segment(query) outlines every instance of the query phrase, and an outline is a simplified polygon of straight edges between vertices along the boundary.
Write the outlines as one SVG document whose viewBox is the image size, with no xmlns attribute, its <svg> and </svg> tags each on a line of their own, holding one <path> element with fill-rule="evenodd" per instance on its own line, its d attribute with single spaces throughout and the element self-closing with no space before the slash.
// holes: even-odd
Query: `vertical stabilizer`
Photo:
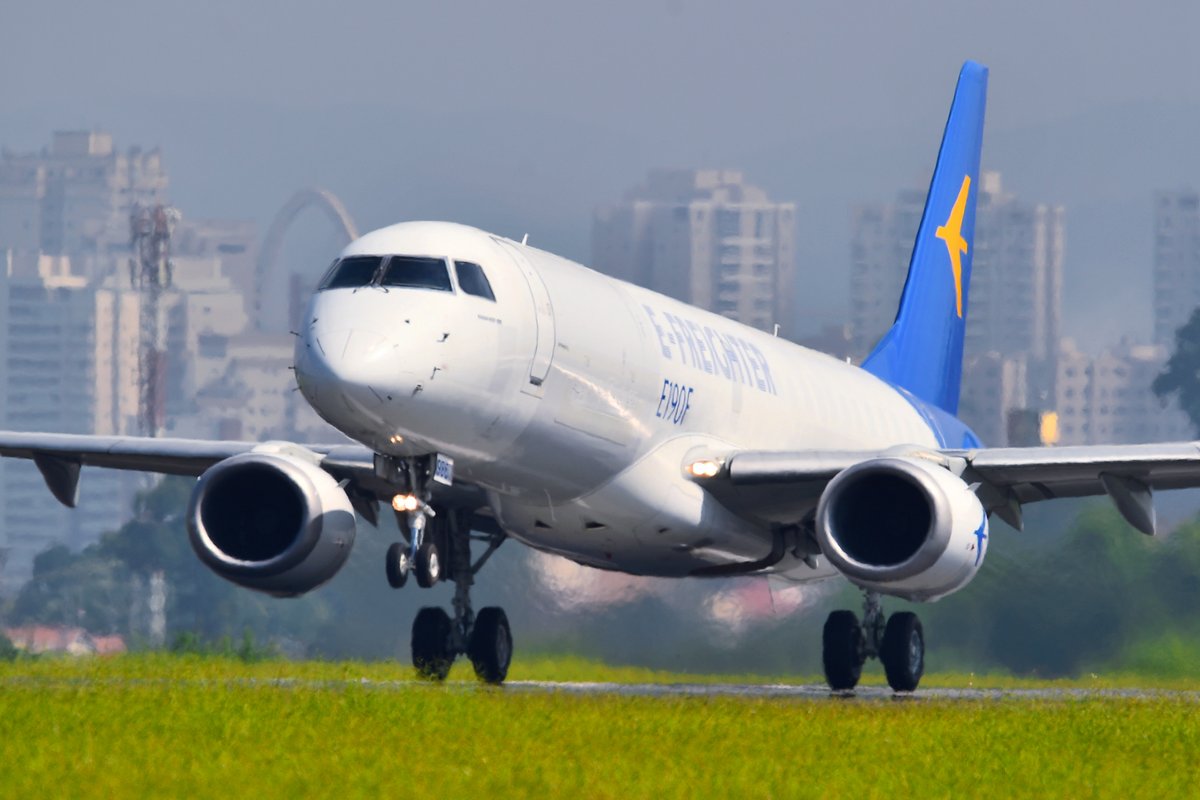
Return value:
<svg viewBox="0 0 1200 800">
<path fill-rule="evenodd" d="M 963 342 L 968 306 L 968 291 L 974 245 L 974 224 L 986 96 L 988 68 L 968 61 L 961 70 L 912 255 L 895 323 L 862 365 L 866 370 L 953 415 L 957 412 L 961 379 Z"/>
</svg>

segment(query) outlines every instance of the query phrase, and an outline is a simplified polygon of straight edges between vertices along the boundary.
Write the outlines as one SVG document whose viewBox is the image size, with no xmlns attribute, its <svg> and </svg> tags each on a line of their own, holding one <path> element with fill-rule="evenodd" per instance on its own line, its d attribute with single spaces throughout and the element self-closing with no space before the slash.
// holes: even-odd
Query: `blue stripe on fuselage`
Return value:
<svg viewBox="0 0 1200 800">
<path fill-rule="evenodd" d="M 972 449 L 984 447 L 982 442 L 970 427 L 955 416 L 932 404 L 924 402 L 902 387 L 888 384 L 917 411 L 936 438 L 939 447 L 957 449 Z"/>
</svg>

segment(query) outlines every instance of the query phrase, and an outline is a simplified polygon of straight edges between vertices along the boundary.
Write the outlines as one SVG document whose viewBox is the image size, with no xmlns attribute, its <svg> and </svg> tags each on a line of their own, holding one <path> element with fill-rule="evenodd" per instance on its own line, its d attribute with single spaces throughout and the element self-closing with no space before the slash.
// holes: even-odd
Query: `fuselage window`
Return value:
<svg viewBox="0 0 1200 800">
<path fill-rule="evenodd" d="M 406 256 L 392 256 L 385 267 L 381 282 L 383 287 L 396 287 L 423 288 L 444 291 L 452 291 L 451 281 L 445 261 L 439 258 Z"/>
<path fill-rule="evenodd" d="M 334 265 L 321 285 L 321 290 L 345 288 L 359 288 L 370 285 L 382 262 L 382 256 L 349 256 Z"/>
<path fill-rule="evenodd" d="M 481 266 L 472 262 L 454 261 L 459 286 L 462 291 L 468 294 L 484 298 L 495 302 L 495 296 L 488 280 Z"/>
</svg>

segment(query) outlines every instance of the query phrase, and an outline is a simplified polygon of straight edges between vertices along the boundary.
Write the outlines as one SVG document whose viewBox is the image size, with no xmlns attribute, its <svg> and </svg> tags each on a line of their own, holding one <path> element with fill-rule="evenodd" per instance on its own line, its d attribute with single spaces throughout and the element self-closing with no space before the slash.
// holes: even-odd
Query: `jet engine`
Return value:
<svg viewBox="0 0 1200 800">
<path fill-rule="evenodd" d="M 840 472 L 826 487 L 818 503 L 816 532 L 820 547 L 832 565 L 858 586 L 913 600 L 933 600 L 961 589 L 973 578 L 984 558 L 989 520 L 973 490 L 957 476 L 937 464 L 915 458 L 885 457 L 862 462 Z"/>
<path fill-rule="evenodd" d="M 201 561 L 220 576 L 241 586 L 277 596 L 294 596 L 310 591 L 331 579 L 347 560 L 356 534 L 355 517 L 349 498 L 335 480 L 319 466 L 319 456 L 297 446 L 268 444 L 215 464 L 200 476 L 192 495 L 187 515 L 190 543 Z"/>
</svg>

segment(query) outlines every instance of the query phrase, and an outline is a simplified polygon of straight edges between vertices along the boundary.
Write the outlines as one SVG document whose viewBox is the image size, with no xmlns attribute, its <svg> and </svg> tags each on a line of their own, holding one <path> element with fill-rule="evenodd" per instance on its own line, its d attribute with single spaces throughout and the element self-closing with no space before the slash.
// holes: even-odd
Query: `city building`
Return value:
<svg viewBox="0 0 1200 800">
<path fill-rule="evenodd" d="M 37 153 L 16 153 L 6 149 L 0 152 L 0 252 L 10 249 L 20 253 L 39 252 L 54 255 L 106 254 L 128 250 L 130 235 L 129 217 L 133 205 L 154 203 L 164 197 L 168 182 L 160 151 L 131 148 L 123 153 L 115 150 L 111 135 L 100 131 L 56 131 L 49 146 Z"/>
<path fill-rule="evenodd" d="M 1026 202 L 1003 190 L 999 172 L 982 172 L 979 183 L 964 353 L 963 383 L 960 414 L 990 446 L 1007 444 L 1010 412 L 1015 409 L 1050 410 L 1056 396 L 1054 359 L 1060 332 L 1065 226 L 1064 208 Z M 906 189 L 891 203 L 861 205 L 853 210 L 851 250 L 851 353 L 856 360 L 864 358 L 893 323 L 926 197 L 925 190 Z"/>
<path fill-rule="evenodd" d="M 592 266 L 600 271 L 769 332 L 779 325 L 781 335 L 795 337 L 797 328 L 793 310 L 795 259 L 795 205 L 770 201 L 764 190 L 746 183 L 741 172 L 726 170 L 653 170 L 643 184 L 628 192 L 620 203 L 597 209 L 593 217 Z"/>
<path fill-rule="evenodd" d="M 168 176 L 159 150 L 117 149 L 110 134 L 99 131 L 55 132 L 49 145 L 34 154 L 0 150 L 0 396 L 0 428 L 112 435 L 140 433 L 141 376 L 146 296 L 136 285 L 130 221 L 136 208 L 166 203 Z M 252 356 L 240 337 L 250 325 L 246 312 L 256 284 L 257 227 L 252 221 L 182 218 L 170 233 L 170 280 L 158 300 L 164 378 L 160 388 L 168 433 L 213 436 L 223 430 L 251 438 L 288 435 L 298 427 L 326 434 L 322 421 L 296 407 L 291 375 L 290 337 L 274 342 L 270 357 Z M 87 469 L 79 485 L 88 514 L 72 513 L 52 500 L 34 463 L 0 459 L 0 593 L 12 592 L 29 576 L 34 555 L 54 542 L 80 549 L 126 520 L 133 492 L 145 486 L 147 478 L 115 471 Z M 217 425 L 205 404 L 226 383 L 240 392 L 239 405 L 228 408 Z"/>
<path fill-rule="evenodd" d="M 127 271 L 114 262 L 101 282 L 76 273 L 69 257 L 7 252 L 0 282 L 0 354 L 4 355 L 0 378 L 0 420 L 6 429 L 106 435 L 139 434 L 140 351 L 144 295 L 131 287 Z M 224 345 L 249 327 L 243 297 L 224 274 L 219 256 L 184 256 L 173 260 L 173 286 L 162 293 L 159 306 L 164 325 L 166 429 L 174 435 L 197 428 L 189 419 L 202 413 L 201 390 L 227 379 L 232 355 Z M 3 583 L 10 586 L 28 577 L 34 555 L 52 542 L 78 549 L 96 540 L 107 530 L 115 529 L 128 515 L 133 492 L 145 486 L 145 478 L 129 473 L 89 469 L 80 481 L 81 505 L 87 505 L 89 514 L 73 513 L 52 500 L 34 463 L 4 460 L 0 461 L 0 547 L 8 551 Z M 249 433 L 284 431 L 292 416 L 278 409 L 291 401 L 290 353 L 286 364 L 270 364 L 279 400 L 263 411 L 264 400 L 230 412 L 260 422 Z M 217 431 L 205 430 L 201 435 L 211 437 Z"/>
<path fill-rule="evenodd" d="M 1189 420 L 1173 400 L 1168 402 L 1159 399 L 1150 388 L 1154 380 L 1162 370 L 1169 355 L 1164 345 L 1139 345 L 1126 341 L 1097 355 L 1082 354 L 1068 338 L 1061 343 L 1057 361 L 1057 395 L 1054 407 L 1058 413 L 1059 445 L 1124 444 L 1191 440 L 1195 434 Z"/>
<path fill-rule="evenodd" d="M 1155 233 L 1154 250 L 1154 343 L 1173 348 L 1176 330 L 1184 324 L 1200 304 L 1200 194 L 1193 190 L 1157 192 L 1154 202 Z"/>
<path fill-rule="evenodd" d="M 994 352 L 968 356 L 964 360 L 959 416 L 968 423 L 986 446 L 1003 446 L 1016 444 L 1010 440 L 1009 431 L 1011 411 L 1027 406 L 1029 396 L 1027 361 L 1025 355 L 1007 356 Z"/>
<path fill-rule="evenodd" d="M 1063 207 L 1029 203 L 1003 191 L 999 172 L 982 172 L 979 183 L 972 268 L 964 354 L 968 358 L 994 353 L 1029 357 L 1031 390 L 1052 394 L 1052 368 L 1039 366 L 1052 361 L 1060 330 L 1065 223 Z M 860 206 L 853 211 L 851 253 L 851 312 L 854 350 L 859 359 L 865 356 L 891 325 L 894 319 L 925 200 L 925 191 L 905 190 L 891 203 Z"/>
<path fill-rule="evenodd" d="M 851 352 L 856 361 L 862 360 L 894 322 L 901 292 L 911 258 L 914 239 L 921 221 L 926 195 L 924 190 L 906 189 L 900 191 L 893 202 L 860 205 L 852 209 L 850 259 L 850 296 Z M 974 317 L 976 294 L 971 290 L 968 323 Z"/>
<path fill-rule="evenodd" d="M 70 270 L 70 260 L 64 256 L 30 255 L 18 257 L 7 250 L 0 274 L 0 328 L 4 331 L 3 368 L 0 372 L 0 397 L 3 427 L 11 430 L 114 434 L 126 432 L 121 421 L 131 392 L 136 407 L 136 323 L 131 345 L 121 312 L 127 311 Z M 50 543 L 61 542 L 75 549 L 97 540 L 106 530 L 115 529 L 127 514 L 135 482 L 129 474 L 107 471 L 91 471 L 80 484 L 80 503 L 90 509 L 88 514 L 72 513 L 51 498 L 35 463 L 4 459 L 0 461 L 0 543 L 7 555 L 1 588 L 6 589 L 30 576 L 33 557 Z"/>
<path fill-rule="evenodd" d="M 258 226 L 253 220 L 190 218 L 184 217 L 177 225 L 172 236 L 171 247 L 173 259 L 177 261 L 187 258 L 201 258 L 218 259 L 222 274 L 231 282 L 233 289 L 245 299 L 245 313 L 250 313 L 254 307 L 258 253 Z"/>
<path fill-rule="evenodd" d="M 211 336 L 205 346 L 220 354 L 220 372 L 196 391 L 196 412 L 178 423 L 187 426 L 186 436 L 261 441 L 276 439 L 329 443 L 347 442 L 343 434 L 319 418 L 296 389 L 293 374 L 295 337 L 289 334 L 248 332 L 229 337 Z"/>
</svg>

